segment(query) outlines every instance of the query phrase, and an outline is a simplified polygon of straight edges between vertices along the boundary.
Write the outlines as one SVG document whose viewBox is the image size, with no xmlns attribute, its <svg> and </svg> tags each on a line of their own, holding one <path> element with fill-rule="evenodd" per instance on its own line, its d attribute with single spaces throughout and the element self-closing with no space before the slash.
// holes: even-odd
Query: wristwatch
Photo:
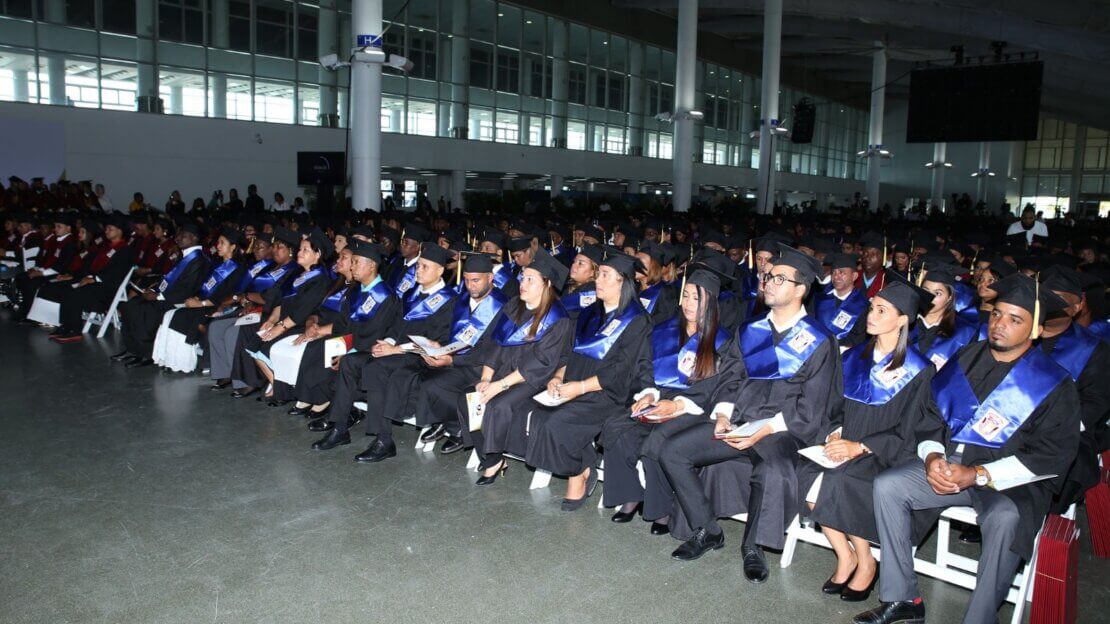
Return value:
<svg viewBox="0 0 1110 624">
<path fill-rule="evenodd" d="M 990 481 L 990 476 L 986 469 L 982 466 L 976 466 L 975 471 L 976 475 L 975 480 L 975 485 L 978 487 L 985 487 L 989 485 Z"/>
</svg>

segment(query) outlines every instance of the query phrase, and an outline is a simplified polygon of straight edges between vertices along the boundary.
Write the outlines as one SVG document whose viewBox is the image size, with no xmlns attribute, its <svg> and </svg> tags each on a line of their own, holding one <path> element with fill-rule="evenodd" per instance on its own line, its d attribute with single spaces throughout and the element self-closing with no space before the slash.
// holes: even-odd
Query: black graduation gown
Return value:
<svg viewBox="0 0 1110 624">
<path fill-rule="evenodd" d="M 426 366 L 420 356 L 406 353 L 378 358 L 371 358 L 363 368 L 359 388 L 367 393 L 368 414 L 368 430 L 382 433 L 390 426 L 389 421 L 401 422 L 413 414 L 418 373 Z M 455 301 L 453 297 L 442 304 L 433 314 L 421 319 L 405 321 L 403 309 L 386 334 L 398 344 L 408 343 L 411 335 L 421 336 L 441 344 L 449 343 Z M 420 302 L 439 291 L 419 295 Z"/>
<path fill-rule="evenodd" d="M 673 318 L 678 308 L 678 302 L 679 294 L 677 288 L 668 284 L 664 283 L 661 288 L 654 308 L 650 314 L 652 325 L 656 325 L 667 321 Z"/>
<path fill-rule="evenodd" d="M 574 324 L 570 318 L 562 318 L 551 325 L 538 340 L 516 346 L 503 346 L 492 340 L 484 366 L 494 369 L 492 380 L 497 382 L 517 370 L 523 377 L 524 381 L 499 394 L 485 406 L 481 431 L 470 432 L 465 393 L 456 397 L 456 410 L 466 445 L 473 446 L 482 457 L 482 467 L 486 468 L 500 461 L 500 455 L 506 452 L 523 457 L 527 450 L 528 419 L 535 404 L 531 397 L 543 390 L 563 360 L 564 352 L 573 344 Z M 525 304 L 517 297 L 508 302 L 501 311 L 504 315 L 514 319 Z"/>
<path fill-rule="evenodd" d="M 838 339 L 838 343 L 841 348 L 850 348 L 859 345 L 867 340 L 866 325 L 868 313 L 866 306 L 856 319 L 848 333 Z M 835 298 L 834 294 L 819 293 L 815 287 L 808 298 L 806 306 L 808 313 L 816 318 L 815 311 L 819 297 Z M 834 334 L 840 333 L 840 329 L 836 327 L 825 327 Z M 838 311 L 845 302 L 841 301 L 837 306 Z"/>
<path fill-rule="evenodd" d="M 352 335 L 352 349 L 368 352 L 377 341 L 385 338 L 390 328 L 399 316 L 401 307 L 400 300 L 393 294 L 380 304 L 370 319 L 363 321 L 353 321 L 350 317 L 350 301 L 345 298 L 338 313 L 321 308 L 319 312 L 321 325 L 332 324 L 332 332 L 330 337 Z M 292 392 L 292 398 L 315 405 L 321 405 L 328 402 L 334 394 L 335 371 L 323 364 L 325 337 L 308 343 L 302 356 L 296 385 Z M 351 288 L 358 288 L 357 284 Z"/>
<path fill-rule="evenodd" d="M 1034 475 L 1064 474 L 1075 457 L 1078 446 L 1080 404 L 1074 382 L 1068 377 L 1050 392 L 1000 449 L 993 449 L 976 445 L 966 445 L 960 463 L 967 466 L 983 465 L 1013 455 Z M 1002 491 L 969 489 L 974 508 L 981 512 L 981 498 L 1000 494 L 1009 497 L 1017 507 L 1021 517 L 1010 550 L 1028 561 L 1032 555 L 1033 541 L 1049 510 L 1053 495 L 1059 488 L 1059 479 L 1036 482 Z M 958 352 L 958 362 L 978 400 L 983 401 L 1003 380 L 1016 362 L 1002 363 L 994 359 L 986 341 L 968 344 Z M 958 444 L 950 439 L 952 435 L 934 401 L 916 432 L 917 441 L 932 440 L 944 444 L 949 457 L 956 452 Z M 939 516 L 941 510 L 914 511 L 915 539 L 922 539 Z"/>
<path fill-rule="evenodd" d="M 644 311 L 629 322 L 601 360 L 570 350 L 566 352 L 564 383 L 573 383 L 597 376 L 602 390 L 582 395 L 558 407 L 546 407 L 537 403 L 533 406 L 527 452 L 525 458 L 529 465 L 563 476 L 577 475 L 587 468 L 597 468 L 597 458 L 594 443 L 606 421 L 626 415 L 631 397 L 635 391 L 651 384 L 652 352 L 650 339 L 651 317 Z M 605 316 L 603 303 L 599 301 L 583 311 L 578 321 L 578 332 L 591 339 Z"/>
<path fill-rule="evenodd" d="M 822 435 L 819 443 L 838 427 L 842 427 L 841 439 L 864 443 L 872 451 L 829 471 L 808 460 L 801 460 L 798 471 L 800 515 L 809 516 L 819 524 L 878 543 L 878 534 L 873 511 L 873 480 L 883 471 L 916 458 L 915 429 L 926 414 L 933 400 L 930 385 L 936 369 L 927 366 L 884 405 L 871 405 L 840 397 L 827 430 Z M 810 512 L 804 499 L 814 481 L 824 473 L 815 508 Z"/>
<path fill-rule="evenodd" d="M 605 487 L 603 493 L 604 506 L 612 507 L 631 502 L 644 501 L 643 516 L 645 520 L 655 520 L 671 514 L 674 502 L 670 487 L 658 464 L 659 451 L 669 437 L 692 426 L 706 422 L 713 407 L 724 396 L 733 396 L 744 376 L 744 368 L 735 333 L 731 333 L 718 352 L 717 373 L 683 388 L 657 388 L 660 393 L 660 400 L 673 400 L 680 396 L 698 406 L 706 413 L 699 415 L 684 415 L 660 424 L 647 424 L 631 418 L 614 418 L 605 422 L 600 439 L 606 462 Z M 642 459 L 645 473 L 646 489 L 640 482 L 636 464 Z"/>
<path fill-rule="evenodd" d="M 173 308 L 198 292 L 210 270 L 210 262 L 202 253 L 192 257 L 173 283 L 162 294 L 162 300 L 148 301 L 141 296 L 137 296 L 120 305 L 120 310 L 123 321 L 123 339 L 127 352 L 146 358 L 151 357 L 155 337 L 165 312 Z"/>
<path fill-rule="evenodd" d="M 317 308 L 327 294 L 331 281 L 328 271 L 323 271 L 300 284 L 295 294 L 283 297 L 282 284 L 277 284 L 263 293 L 268 305 L 263 309 L 263 318 L 267 317 L 280 304 L 282 319 L 289 318 L 294 322 L 294 328 L 285 333 L 291 335 L 300 332 L 295 328 L 302 328 L 306 320 Z M 232 378 L 252 387 L 259 387 L 265 382 L 249 352 L 259 352 L 267 355 L 274 341 L 263 342 L 258 333 L 261 323 L 244 325 L 240 327 L 232 370 Z"/>
<path fill-rule="evenodd" d="M 748 451 L 739 452 L 736 458 L 701 468 L 701 480 L 716 517 L 726 517 L 749 512 L 750 480 L 754 476 L 752 455 L 764 463 L 764 476 L 758 526 L 753 540 L 761 546 L 778 550 L 785 544 L 785 528 L 795 514 L 799 492 L 797 473 L 798 450 L 818 443 L 820 437 L 827 429 L 832 406 L 842 394 L 841 361 L 837 340 L 831 338 L 824 340 L 791 378 L 773 380 L 746 378 L 734 398 L 735 409 L 731 419 L 734 425 L 773 417 L 782 411 L 788 431 L 767 436 Z M 670 535 L 683 541 L 694 534 L 679 506 L 675 504 Z M 781 341 L 782 335 L 775 331 L 773 338 L 776 344 Z"/>
<path fill-rule="evenodd" d="M 1063 478 L 1060 491 L 1053 506 L 1052 513 L 1062 513 L 1073 503 L 1079 502 L 1087 490 L 1099 483 L 1100 473 L 1098 459 L 1101 449 L 1100 441 L 1108 429 L 1107 416 L 1110 411 L 1110 388 L 1106 376 L 1110 366 L 1110 344 L 1100 340 L 1078 377 L 1074 379 L 1079 400 L 1080 417 L 1083 427 L 1075 460 Z M 1042 339 L 1040 346 L 1046 354 L 1051 354 L 1059 337 Z"/>
<path fill-rule="evenodd" d="M 474 347 L 464 353 L 458 353 L 453 356 L 452 365 L 448 367 L 434 368 L 427 367 L 419 373 L 420 390 L 416 394 L 415 412 L 417 425 L 423 427 L 445 422 L 450 430 L 458 432 L 457 401 L 459 395 L 474 387 L 480 379 L 483 363 L 488 361 L 492 342 L 492 330 L 500 323 L 502 312 L 498 312 Z"/>
<path fill-rule="evenodd" d="M 298 363 L 298 382 L 296 388 L 285 382 L 275 379 L 273 386 L 273 397 L 279 400 L 292 400 L 299 397 L 297 393 L 297 388 L 302 386 L 303 375 L 315 372 L 317 367 L 323 368 L 324 339 L 317 339 L 306 344 L 305 348 Z M 325 294 L 324 299 L 313 313 L 317 318 L 320 325 L 327 325 L 333 323 L 337 319 L 339 312 L 325 307 L 324 303 L 337 292 L 347 293 L 349 285 L 344 278 L 338 277 Z M 281 339 L 295 334 L 286 332 Z M 327 378 L 327 374 L 320 374 L 319 377 Z M 325 397 L 320 403 L 328 402 Z"/>
<path fill-rule="evenodd" d="M 173 316 L 170 321 L 169 327 L 185 336 L 186 344 L 196 344 L 200 336 L 200 326 L 206 325 L 212 320 L 209 316 L 215 308 L 180 308 Z M 233 295 L 238 291 L 239 284 L 249 267 L 240 263 L 232 273 L 218 285 L 207 299 L 218 305 Z"/>
</svg>

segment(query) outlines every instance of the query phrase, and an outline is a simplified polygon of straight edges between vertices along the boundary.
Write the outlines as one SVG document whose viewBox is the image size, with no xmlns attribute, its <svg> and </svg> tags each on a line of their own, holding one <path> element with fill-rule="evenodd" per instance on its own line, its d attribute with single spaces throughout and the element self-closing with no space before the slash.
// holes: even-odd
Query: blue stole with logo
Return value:
<svg viewBox="0 0 1110 624">
<path fill-rule="evenodd" d="M 587 290 L 579 290 L 563 296 L 560 300 L 568 313 L 577 313 L 593 304 L 597 300 L 595 288 Z"/>
<path fill-rule="evenodd" d="M 327 297 L 320 305 L 321 308 L 334 312 L 339 312 L 343 302 L 348 293 L 348 288 L 344 288 L 338 290 Z"/>
<path fill-rule="evenodd" d="M 596 360 L 603 360 L 624 331 L 635 318 L 646 312 L 639 302 L 631 300 L 620 315 L 612 315 L 604 313 L 604 305 L 600 300 L 578 317 L 573 351 Z"/>
<path fill-rule="evenodd" d="M 456 294 L 450 287 L 446 286 L 420 299 L 420 287 L 412 288 L 404 299 L 404 310 L 403 321 L 409 321 L 421 320 L 433 315 L 446 303 L 452 300 Z"/>
<path fill-rule="evenodd" d="M 364 291 L 360 288 L 353 289 L 349 303 L 349 318 L 355 322 L 363 322 L 372 318 L 382 303 L 386 301 L 393 293 L 392 287 L 382 280 L 378 282 L 368 290 Z"/>
<path fill-rule="evenodd" d="M 755 379 L 777 380 L 789 378 L 797 372 L 818 347 L 832 336 L 808 315 L 802 318 L 788 330 L 778 345 L 774 344 L 769 315 L 765 315 L 742 325 L 739 331 L 740 347 L 749 377 Z"/>
<path fill-rule="evenodd" d="M 891 400 L 923 370 L 931 365 L 915 348 L 908 347 L 903 365 L 893 370 L 886 370 L 893 358 L 893 353 L 887 353 L 877 364 L 870 356 L 863 354 L 870 342 L 866 342 L 845 351 L 842 355 L 844 396 L 848 399 L 869 405 L 878 406 L 883 405 Z"/>
<path fill-rule="evenodd" d="M 417 284 L 415 274 L 417 262 L 413 262 L 411 266 L 405 267 L 404 271 L 400 273 L 393 286 L 398 297 L 403 297 Z M 403 259 L 401 262 L 403 267 Z"/>
<path fill-rule="evenodd" d="M 570 265 L 573 261 L 577 253 L 573 248 L 570 248 L 561 243 L 552 251 L 551 255 L 565 265 Z"/>
<path fill-rule="evenodd" d="M 1100 338 L 1105 342 L 1110 343 L 1110 320 L 1106 319 L 1094 320 L 1087 328 L 1089 332 Z"/>
<path fill-rule="evenodd" d="M 164 278 L 160 284 L 158 290 L 159 293 L 163 293 L 171 287 L 185 270 L 186 266 L 196 259 L 202 257 L 202 249 L 198 248 L 188 254 L 186 257 L 182 258 Z"/>
<path fill-rule="evenodd" d="M 953 335 L 947 338 L 943 338 L 938 334 L 934 339 L 928 350 L 920 352 L 936 366 L 938 370 L 954 357 L 957 351 L 964 346 L 978 340 L 979 327 L 957 314 L 955 320 L 955 327 Z M 918 342 L 918 333 L 916 321 L 908 334 L 908 342 L 916 347 Z"/>
<path fill-rule="evenodd" d="M 1099 343 L 1099 338 L 1086 329 L 1072 322 L 1068 329 L 1058 337 L 1049 356 L 1069 373 L 1073 380 L 1077 380 Z"/>
<path fill-rule="evenodd" d="M 234 259 L 230 259 L 213 269 L 202 286 L 200 293 L 201 298 L 206 299 L 211 296 L 215 289 L 227 279 L 235 270 L 239 268 L 239 264 Z"/>
<path fill-rule="evenodd" d="M 938 407 L 950 431 L 954 442 L 993 448 L 1001 448 L 1054 389 L 1068 376 L 1068 372 L 1036 347 L 1028 349 L 1002 381 L 981 404 L 977 398 L 958 361 L 952 366 L 945 366 L 932 380 L 932 390 Z"/>
<path fill-rule="evenodd" d="M 273 261 L 268 259 L 264 259 L 254 263 L 243 276 L 237 290 L 241 292 L 247 291 L 252 282 L 259 274 L 273 266 Z"/>
<path fill-rule="evenodd" d="M 296 296 L 301 285 L 310 280 L 318 276 L 326 274 L 326 269 L 322 267 L 318 267 L 300 275 L 296 279 L 289 281 L 288 279 L 284 288 L 284 297 L 288 298 Z"/>
<path fill-rule="evenodd" d="M 526 314 L 522 324 L 518 326 L 508 314 L 504 315 L 494 331 L 494 338 L 502 347 L 517 346 L 539 341 L 549 328 L 561 319 L 568 318 L 566 311 L 560 302 L 556 301 L 541 321 L 536 333 L 531 341 L 526 338 L 533 321 L 532 315 Z M 522 301 L 520 305 L 524 305 Z"/>
<path fill-rule="evenodd" d="M 498 290 L 492 289 L 473 311 L 470 308 L 470 296 L 461 296 L 457 297 L 453 312 L 453 320 L 451 332 L 451 342 L 461 342 L 470 346 L 457 352 L 458 355 L 464 353 L 474 346 L 500 311 L 506 302 L 506 296 Z"/>
<path fill-rule="evenodd" d="M 641 306 L 649 313 L 653 312 L 663 288 L 664 284 L 662 281 L 646 288 L 638 294 Z"/>
<path fill-rule="evenodd" d="M 287 275 L 291 277 L 299 274 L 304 270 L 294 262 L 289 263 L 263 271 L 251 282 L 248 290 L 252 292 L 261 293 L 276 285 L 279 281 Z M 289 283 L 288 279 L 285 284 Z"/>
<path fill-rule="evenodd" d="M 835 296 L 834 290 L 831 286 L 816 297 L 814 315 L 821 324 L 838 339 L 842 339 L 850 333 L 860 315 L 867 309 L 869 302 L 865 292 L 861 289 L 853 289 L 843 302 Z"/>
<path fill-rule="evenodd" d="M 499 290 L 503 289 L 506 284 L 511 280 L 516 279 L 511 269 L 502 264 L 493 272 L 493 285 Z"/>
<path fill-rule="evenodd" d="M 680 323 L 685 322 L 679 314 L 653 329 L 651 339 L 653 350 L 653 368 L 654 382 L 656 386 L 671 389 L 684 390 L 688 388 L 689 374 L 693 372 L 696 355 L 700 340 L 700 335 L 696 334 L 688 338 L 685 343 L 680 344 Z M 718 330 L 714 339 L 714 350 L 719 352 L 729 336 L 725 330 Z"/>
</svg>

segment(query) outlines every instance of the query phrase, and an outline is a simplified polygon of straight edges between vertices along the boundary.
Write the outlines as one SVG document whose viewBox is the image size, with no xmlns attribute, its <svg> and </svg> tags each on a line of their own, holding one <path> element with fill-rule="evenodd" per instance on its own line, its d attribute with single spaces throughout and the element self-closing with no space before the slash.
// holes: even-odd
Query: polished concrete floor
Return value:
<svg viewBox="0 0 1110 624">
<path fill-rule="evenodd" d="M 446 457 L 413 452 L 414 429 L 398 430 L 399 457 L 375 466 L 356 465 L 351 458 L 364 447 L 365 437 L 329 453 L 312 452 L 303 419 L 210 390 L 204 378 L 145 369 L 129 372 L 107 360 L 117 347 L 117 334 L 72 345 L 54 345 L 40 329 L 13 326 L 4 312 L 0 316 L 0 395 L 5 399 L 0 424 L 0 623 L 86 622 L 167 623 L 226 622 L 525 622 L 529 623 L 846 622 L 862 608 L 819 593 L 835 562 L 831 552 L 802 543 L 790 569 L 779 570 L 777 555 L 771 555 L 772 577 L 759 588 L 743 581 L 739 552 L 741 524 L 726 523 L 726 547 L 689 564 L 669 559 L 675 540 L 649 536 L 646 524 L 616 525 L 593 506 L 569 514 L 560 511 L 561 480 L 544 490 L 528 491 L 530 471 L 513 462 L 506 478 L 490 488 L 475 488 L 463 454 Z M 1080 622 L 1105 622 L 1110 565 L 1092 557 L 1086 536 L 1081 546 Z M 930 622 L 957 622 L 969 592 L 937 581 L 922 580 Z"/>
</svg>

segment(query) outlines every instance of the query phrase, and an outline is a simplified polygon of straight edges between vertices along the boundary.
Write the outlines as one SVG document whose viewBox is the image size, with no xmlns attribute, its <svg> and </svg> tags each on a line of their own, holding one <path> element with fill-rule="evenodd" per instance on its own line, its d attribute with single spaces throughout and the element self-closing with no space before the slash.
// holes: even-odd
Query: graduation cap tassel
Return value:
<svg viewBox="0 0 1110 624">
<path fill-rule="evenodd" d="M 1035 284 L 1035 297 L 1033 315 L 1033 325 L 1030 339 L 1035 340 L 1039 338 L 1041 334 L 1041 326 L 1040 328 L 1041 317 L 1040 281 L 1039 272 L 1034 276 Z"/>
<path fill-rule="evenodd" d="M 754 245 L 754 239 L 749 239 L 749 247 L 748 251 L 747 260 L 748 270 L 750 271 L 754 270 L 754 251 L 753 253 Z"/>
<path fill-rule="evenodd" d="M 554 237 L 553 236 L 549 234 L 550 243 L 551 247 L 551 253 L 554 255 L 556 252 L 556 245 L 554 241 Z"/>
<path fill-rule="evenodd" d="M 884 235 L 883 242 L 883 249 L 882 266 L 885 267 L 888 265 L 888 248 L 887 239 Z"/>
<path fill-rule="evenodd" d="M 680 288 L 679 303 L 681 304 L 685 296 L 685 287 L 687 279 L 688 269 L 688 265 L 686 270 L 684 268 L 682 280 Z"/>
<path fill-rule="evenodd" d="M 460 251 L 457 255 L 456 265 L 457 263 L 456 276 L 456 285 L 461 286 L 462 284 L 461 279 L 463 267 L 464 257 Z"/>
<path fill-rule="evenodd" d="M 920 287 L 922 286 L 925 276 L 925 262 L 922 262 L 921 266 L 918 273 L 917 282 L 917 286 Z"/>
</svg>

